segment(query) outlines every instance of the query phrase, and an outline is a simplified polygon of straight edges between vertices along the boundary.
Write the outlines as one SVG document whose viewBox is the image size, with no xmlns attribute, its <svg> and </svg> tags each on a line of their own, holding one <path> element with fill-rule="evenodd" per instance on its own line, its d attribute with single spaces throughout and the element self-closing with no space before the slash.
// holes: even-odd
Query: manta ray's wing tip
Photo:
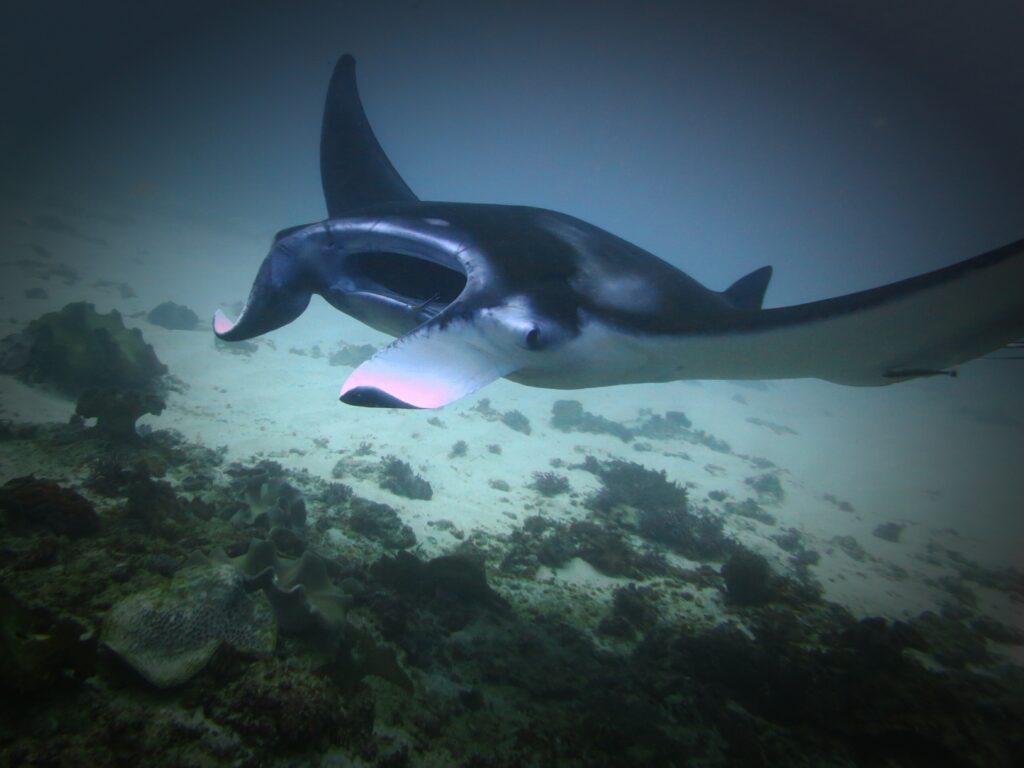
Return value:
<svg viewBox="0 0 1024 768">
<path fill-rule="evenodd" d="M 222 338 L 232 330 L 233 330 L 236 324 L 230 320 L 227 316 L 221 309 L 217 309 L 214 314 L 213 321 L 213 328 L 214 332 L 217 336 Z"/>
<path fill-rule="evenodd" d="M 357 386 L 347 390 L 343 389 L 339 397 L 340 401 L 350 405 L 369 407 L 416 409 L 421 407 L 404 401 L 376 387 L 370 386 Z"/>
</svg>

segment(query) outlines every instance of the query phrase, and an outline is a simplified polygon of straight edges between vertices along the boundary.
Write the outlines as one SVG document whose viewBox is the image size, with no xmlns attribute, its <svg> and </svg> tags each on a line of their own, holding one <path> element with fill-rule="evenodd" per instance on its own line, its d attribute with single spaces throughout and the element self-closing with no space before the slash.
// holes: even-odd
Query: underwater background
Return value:
<svg viewBox="0 0 1024 768">
<path fill-rule="evenodd" d="M 1014 349 L 962 365 L 957 374 L 878 388 L 846 388 L 818 381 L 684 382 L 554 392 L 500 381 L 437 412 L 364 409 L 339 404 L 336 392 L 353 367 L 390 340 L 316 300 L 296 323 L 247 343 L 216 343 L 208 322 L 217 307 L 236 312 L 276 231 L 325 216 L 317 163 L 324 90 L 339 55 L 355 54 L 366 115 L 393 163 L 421 199 L 538 205 L 578 216 L 659 255 L 716 291 L 766 263 L 775 267 L 765 306 L 782 306 L 866 289 L 953 263 L 1024 235 L 1024 68 L 1017 39 L 1024 12 L 1016 3 L 889 3 L 329 2 L 36 4 L 4 10 L 0 290 L 0 765 L 622 766 L 1015 766 L 1024 756 L 1024 415 L 1024 363 Z"/>
</svg>

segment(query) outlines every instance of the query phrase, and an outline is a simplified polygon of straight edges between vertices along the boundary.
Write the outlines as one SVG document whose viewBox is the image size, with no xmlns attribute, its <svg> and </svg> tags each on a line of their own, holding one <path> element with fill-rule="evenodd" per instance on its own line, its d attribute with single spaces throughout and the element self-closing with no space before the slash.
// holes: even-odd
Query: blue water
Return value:
<svg viewBox="0 0 1024 768">
<path fill-rule="evenodd" d="M 680 382 L 555 393 L 500 381 L 438 412 L 369 411 L 336 402 L 352 363 L 329 358 L 352 345 L 384 346 L 390 340 L 316 301 L 300 319 L 239 355 L 215 346 L 206 325 L 214 309 L 243 301 L 274 231 L 324 217 L 317 153 L 324 88 L 339 54 L 355 54 L 364 108 L 387 155 L 421 199 L 539 205 L 583 218 L 660 256 L 717 291 L 765 263 L 775 267 L 765 306 L 783 306 L 869 288 L 953 263 L 1022 237 L 1022 65 L 1007 54 L 1019 9 L 995 6 L 982 18 L 965 8 L 791 3 L 769 9 L 709 4 L 314 3 L 209 8 L 68 10 L 55 19 L 26 8 L 13 21 L 5 160 L 0 291 L 9 332 L 82 299 L 140 329 L 175 378 L 165 384 L 166 410 L 140 419 L 143 443 L 110 446 L 69 425 L 75 400 L 10 374 L 0 377 L 0 482 L 31 474 L 83 491 L 99 510 L 99 537 L 73 541 L 55 530 L 0 528 L 6 652 L 31 658 L 25 637 L 57 637 L 56 617 L 70 617 L 92 632 L 87 672 L 66 659 L 12 678 L 29 702 L 0 732 L 0 764 L 121 764 L 127 754 L 161 754 L 166 764 L 475 765 L 662 765 L 917 764 L 1010 765 L 1020 750 L 1021 702 L 982 691 L 979 679 L 1017 680 L 1023 647 L 1021 477 L 1023 362 L 982 358 L 962 366 L 959 375 L 859 390 L 818 382 Z M 330 588 L 346 592 L 347 631 L 328 648 L 284 630 L 269 658 L 223 653 L 182 686 L 158 693 L 101 642 L 112 604 L 169 582 L 193 551 L 227 547 L 234 556 L 269 527 L 238 515 L 239 479 L 269 458 L 304 501 L 306 518 L 273 541 L 284 559 L 303 549 L 327 560 Z M 642 508 L 606 510 L 596 500 L 607 483 L 585 459 L 633 462 L 686 489 L 692 514 L 721 522 L 725 534 L 787 582 L 767 605 L 743 606 L 725 586 L 724 556 L 697 558 Z M 192 507 L 169 528 L 124 517 L 130 486 L 108 497 L 88 487 L 95 461 L 129 467 L 159 454 L 165 481 L 181 499 L 208 498 L 211 514 Z M 551 423 L 552 406 L 565 398 L 618 425 L 618 434 L 563 431 Z M 430 500 L 400 495 L 379 476 L 389 455 L 404 461 L 433 487 Z M 189 306 L 201 319 L 194 331 L 161 329 L 145 313 L 167 299 Z M 643 436 L 646 419 L 684 411 L 691 427 L 673 435 Z M 465 572 L 444 576 L 449 554 L 479 562 L 493 594 Z M 541 493 L 537 472 L 567 480 L 569 493 Z M 181 433 L 188 460 L 159 441 L 167 428 Z M 842 690 L 855 702 L 830 714 L 826 693 Z M 885 731 L 885 746 L 859 751 L 858 739 Z M 867 695 L 850 680 L 890 680 Z M 998 707 L 1001 727 L 985 727 L 987 707 Z M 30 632 L 25 605 L 45 611 Z M 421 572 L 399 550 L 435 565 Z M 415 547 L 391 537 L 406 525 Z M 340 482 L 362 501 L 338 500 Z M 969 722 L 958 741 L 945 724 Z M 898 717 L 903 695 L 918 703 Z"/>
</svg>

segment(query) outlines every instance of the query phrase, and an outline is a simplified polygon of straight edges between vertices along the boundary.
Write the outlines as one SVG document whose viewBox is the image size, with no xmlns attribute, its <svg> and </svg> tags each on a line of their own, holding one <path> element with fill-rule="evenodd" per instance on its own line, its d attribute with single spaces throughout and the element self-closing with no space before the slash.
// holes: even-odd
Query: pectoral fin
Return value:
<svg viewBox="0 0 1024 768">
<path fill-rule="evenodd" d="M 361 365 L 351 374 L 341 389 L 340 399 L 347 404 L 370 407 L 413 408 L 438 408 L 467 395 L 514 370 L 517 364 L 506 357 L 480 333 L 471 320 L 461 319 L 442 322 L 436 319 L 401 337 Z"/>
</svg>

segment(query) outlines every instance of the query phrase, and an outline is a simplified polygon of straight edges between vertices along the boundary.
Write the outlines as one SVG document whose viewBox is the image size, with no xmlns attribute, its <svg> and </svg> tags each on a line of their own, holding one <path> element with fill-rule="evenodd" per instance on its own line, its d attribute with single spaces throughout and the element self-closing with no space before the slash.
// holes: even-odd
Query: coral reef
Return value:
<svg viewBox="0 0 1024 768">
<path fill-rule="evenodd" d="M 401 552 L 392 557 L 384 556 L 371 566 L 370 575 L 394 595 L 377 594 L 378 608 L 387 612 L 387 618 L 393 621 L 402 622 L 401 613 L 412 613 L 408 600 L 416 600 L 419 606 L 432 613 L 447 631 L 456 631 L 464 627 L 480 612 L 507 614 L 508 604 L 488 583 L 482 563 L 472 558 L 460 555 L 441 556 L 424 562 L 411 553 Z M 393 626 L 390 634 L 399 629 Z M 385 637 L 390 630 L 385 626 Z"/>
<path fill-rule="evenodd" d="M 732 603 L 740 605 L 762 605 L 776 598 L 776 590 L 774 586 L 776 578 L 767 560 L 762 556 L 745 549 L 740 549 L 732 554 L 722 567 L 722 574 L 725 581 L 727 598 Z"/>
<path fill-rule="evenodd" d="M 641 414 L 643 420 L 633 431 L 635 435 L 655 439 L 672 439 L 686 436 L 692 428 L 692 423 L 685 413 L 677 411 L 668 411 L 663 415 L 651 413 L 642 409 Z"/>
<path fill-rule="evenodd" d="M 530 435 L 532 431 L 531 425 L 529 419 L 518 410 L 510 410 L 502 414 L 500 418 L 501 422 L 511 429 L 526 435 Z"/>
<path fill-rule="evenodd" d="M 832 494 L 825 494 L 823 497 L 825 501 L 835 506 L 842 511 L 852 513 L 856 510 L 851 503 L 847 501 L 839 499 Z"/>
<path fill-rule="evenodd" d="M 943 610 L 903 621 L 861 618 L 821 598 L 807 568 L 809 538 L 790 528 L 767 531 L 734 518 L 744 542 L 770 535 L 800 581 L 723 535 L 720 518 L 695 505 L 696 492 L 673 476 L 626 461 L 586 459 L 601 488 L 582 506 L 508 500 L 507 511 L 524 517 L 508 535 L 479 529 L 463 519 L 428 521 L 448 550 L 430 560 L 404 551 L 383 556 L 377 543 L 335 532 L 339 525 L 393 542 L 405 536 L 397 511 L 358 497 L 349 486 L 269 461 L 225 466 L 222 454 L 162 430 L 122 444 L 75 425 L 0 425 L 2 460 L 30 453 L 49 477 L 84 478 L 90 493 L 103 494 L 101 527 L 76 539 L 32 525 L 3 528 L 0 608 L 0 764 L 111 768 L 144 758 L 153 768 L 236 766 L 569 766 L 693 765 L 745 767 L 957 765 L 967 768 L 1014 768 L 1024 747 L 1024 673 L 1005 662 L 1000 643 L 1024 643 L 1020 630 L 983 612 L 994 599 L 1019 600 L 1024 583 L 1019 569 L 986 567 L 934 541 L 923 555 L 945 593 Z M 166 667 L 205 666 L 187 684 L 155 691 L 95 640 L 94 626 L 108 639 L 126 612 L 132 640 L 163 638 L 149 646 Z M 242 653 L 210 626 L 279 634 L 273 646 Z M 289 557 L 262 537 L 272 528 L 301 536 L 301 557 Z M 575 563 L 566 572 L 534 578 L 541 567 L 562 568 L 575 558 L 620 581 L 612 585 Z M 378 464 L 350 459 L 346 470 L 361 482 L 376 476 Z M 728 506 L 729 495 L 712 491 L 710 504 Z M 668 549 L 699 561 L 685 563 Z M 708 561 L 725 560 L 720 573 Z"/>
<path fill-rule="evenodd" d="M 378 482 L 381 487 L 397 495 L 412 499 L 429 500 L 433 497 L 433 490 L 429 482 L 414 472 L 410 464 L 392 455 L 388 455 L 382 458 L 380 465 Z"/>
<path fill-rule="evenodd" d="M 872 532 L 875 537 L 894 543 L 898 543 L 901 535 L 906 526 L 898 523 L 890 522 L 877 525 Z"/>
<path fill-rule="evenodd" d="M 626 442 L 633 440 L 633 433 L 629 428 L 598 415 L 585 411 L 581 402 L 574 400 L 558 400 L 552 406 L 552 415 L 550 423 L 555 428 L 564 432 L 580 432 L 598 434 L 610 434 Z"/>
<path fill-rule="evenodd" d="M 588 457 L 580 467 L 595 474 L 602 480 L 602 489 L 586 502 L 588 508 L 611 519 L 627 530 L 634 531 L 650 541 L 660 543 L 687 557 L 700 560 L 721 558 L 731 551 L 733 544 L 724 533 L 721 521 L 707 512 L 698 515 L 691 511 L 686 490 L 667 478 L 664 471 L 654 471 L 635 463 L 616 459 L 601 463 L 592 457 Z"/>
<path fill-rule="evenodd" d="M 405 594 L 424 595 L 436 598 L 443 596 L 447 599 L 469 603 L 477 603 L 505 607 L 505 601 L 489 586 L 482 563 L 464 555 L 446 555 L 423 561 L 409 553 L 402 552 L 392 556 L 384 556 L 371 566 L 371 574 L 382 583 Z"/>
<path fill-rule="evenodd" d="M 528 435 L 533 431 L 529 419 L 517 409 L 501 413 L 492 407 L 489 398 L 481 398 L 474 406 L 473 410 L 477 412 L 489 421 L 499 421 L 515 431 Z"/>
<path fill-rule="evenodd" d="M 606 514 L 612 514 L 620 507 L 630 507 L 636 509 L 686 509 L 688 502 L 686 490 L 668 479 L 664 471 L 651 470 L 639 464 L 615 459 L 605 462 L 601 462 L 589 455 L 579 467 L 598 476 L 602 483 L 602 489 L 587 502 L 590 508 Z"/>
<path fill-rule="evenodd" d="M 0 339 L 0 373 L 11 374 L 19 372 L 27 365 L 31 349 L 31 337 L 25 333 L 13 333 Z"/>
<path fill-rule="evenodd" d="M 373 540 L 390 549 L 405 549 L 416 545 L 417 539 L 411 528 L 403 523 L 396 510 L 388 505 L 356 497 L 351 504 L 351 509 L 345 520 L 348 527 L 357 533 Z"/>
<path fill-rule="evenodd" d="M 76 404 L 76 414 L 83 418 L 97 418 L 96 429 L 113 440 L 132 440 L 138 437 L 135 422 L 145 414 L 160 415 L 165 407 L 165 400 L 157 394 L 134 391 L 127 392 L 108 388 L 87 390 L 80 395 Z"/>
<path fill-rule="evenodd" d="M 354 345 L 342 343 L 337 350 L 329 356 L 329 365 L 336 366 L 355 367 L 363 363 L 375 354 L 378 348 L 372 345 L 367 344 L 359 345 Z"/>
<path fill-rule="evenodd" d="M 651 508 L 640 511 L 637 521 L 637 532 L 649 541 L 661 543 L 678 553 L 695 560 L 719 560 L 733 550 L 734 541 L 725 534 L 722 520 L 706 512 L 698 515 L 685 508 Z"/>
<path fill-rule="evenodd" d="M 1007 739 L 998 734 L 1005 722 L 1021 717 L 1022 698 L 1004 686 L 930 673 L 900 653 L 909 640 L 901 626 L 870 619 L 872 626 L 860 628 L 846 616 L 839 627 L 833 620 L 827 627 L 837 635 L 825 651 L 803 649 L 783 639 L 765 623 L 755 628 L 755 640 L 733 627 L 724 626 L 695 636 L 660 633 L 648 640 L 642 653 L 650 665 L 646 680 L 656 685 L 655 675 L 671 680 L 687 679 L 694 702 L 707 720 L 728 734 L 727 765 L 932 764 L 967 766 L 1012 765 L 1011 753 L 1019 737 Z M 975 697 L 988 703 L 979 710 L 964 703 Z"/>
<path fill-rule="evenodd" d="M 526 519 L 521 527 L 510 535 L 510 545 L 501 562 L 502 571 L 516 575 L 532 577 L 541 565 L 553 568 L 561 567 L 574 558 L 580 558 L 607 576 L 640 579 L 670 571 L 660 553 L 652 551 L 638 551 L 620 531 L 611 530 L 592 521 L 575 521 L 569 525 L 554 522 L 539 516 L 531 516 Z"/>
<path fill-rule="evenodd" d="M 199 325 L 199 318 L 195 312 L 186 306 L 177 304 L 171 301 L 167 301 L 158 305 L 147 313 L 146 318 L 151 324 L 171 330 L 195 330 Z"/>
<path fill-rule="evenodd" d="M 796 528 L 789 528 L 770 537 L 781 549 L 790 555 L 790 563 L 801 572 L 805 571 L 808 566 L 817 564 L 820 560 L 820 556 L 818 552 L 808 549 L 805 545 L 803 535 Z"/>
<path fill-rule="evenodd" d="M 831 543 L 836 546 L 852 559 L 858 562 L 863 562 L 868 559 L 868 555 L 861 544 L 851 534 L 832 537 Z"/>
<path fill-rule="evenodd" d="M 46 530 L 58 534 L 76 538 L 96 533 L 100 527 L 100 521 L 93 504 L 73 489 L 63 487 L 52 481 L 26 476 L 12 479 L 0 487 L 0 508 L 3 512 L 5 525 L 12 531 L 19 532 L 34 530 Z"/>
<path fill-rule="evenodd" d="M 262 589 L 266 594 L 279 627 L 283 632 L 294 634 L 320 630 L 332 635 L 341 629 L 350 600 L 328 577 L 324 559 L 307 550 L 299 559 L 284 558 L 279 556 L 273 544 L 268 541 L 252 540 L 244 554 L 232 558 L 221 549 L 215 550 L 207 557 L 195 553 L 188 562 L 193 565 L 229 565 L 243 577 L 246 591 Z"/>
<path fill-rule="evenodd" d="M 732 454 L 732 447 L 724 440 L 716 437 L 703 430 L 691 430 L 686 433 L 686 440 L 692 443 L 701 445 L 715 452 L 726 454 Z"/>
<path fill-rule="evenodd" d="M 94 674 L 96 644 L 95 637 L 80 623 L 70 618 L 58 618 L 46 609 L 28 607 L 0 583 L 0 686 L 8 692 L 21 695 L 45 691 L 65 681 L 65 671 L 74 681 L 80 681 Z M 8 708 L 0 701 L 0 711 Z"/>
<path fill-rule="evenodd" d="M 608 615 L 603 619 L 598 627 L 598 631 L 604 635 L 630 640 L 634 639 L 637 633 L 645 632 L 653 628 L 658 622 L 659 614 L 654 591 L 651 587 L 640 587 L 633 583 L 614 590 L 612 607 Z"/>
<path fill-rule="evenodd" d="M 276 641 L 276 623 L 266 596 L 261 593 L 251 595 L 245 592 L 243 576 L 230 565 L 193 565 L 178 572 L 168 583 L 132 595 L 115 604 L 104 621 L 101 642 L 152 684 L 161 688 L 179 685 L 189 680 L 207 664 L 222 645 L 226 644 L 243 654 L 263 655 L 271 653 Z"/>
<path fill-rule="evenodd" d="M 306 665 L 296 661 L 271 658 L 261 660 L 247 668 L 242 675 L 223 690 L 213 693 L 207 705 L 212 719 L 251 740 L 264 749 L 290 751 L 307 750 L 343 740 L 343 726 L 347 720 L 345 703 L 341 692 L 326 675 L 316 673 Z"/>
<path fill-rule="evenodd" d="M 570 492 L 570 484 L 568 478 L 563 475 L 549 471 L 539 472 L 533 472 L 533 480 L 528 486 L 541 495 L 549 498 Z"/>
<path fill-rule="evenodd" d="M 759 503 L 752 498 L 748 498 L 740 502 L 729 501 L 724 504 L 724 508 L 727 513 L 754 520 L 768 526 L 772 526 L 776 524 L 776 519 L 773 515 L 762 508 Z"/>
<path fill-rule="evenodd" d="M 305 546 L 307 512 L 306 505 L 301 492 L 286 479 L 284 468 L 275 461 L 263 460 L 250 467 L 234 464 L 228 468 L 227 473 L 232 479 L 232 484 L 237 496 L 230 515 L 231 522 L 241 528 L 253 528 L 262 536 L 268 536 L 284 554 L 296 557 L 301 554 Z M 344 495 L 345 486 L 334 483 L 336 492 Z M 340 503 L 341 498 L 336 496 L 328 503 Z"/>
<path fill-rule="evenodd" d="M 202 505 L 202 500 L 187 500 L 179 496 L 172 485 L 166 481 L 154 478 L 142 471 L 132 478 L 123 492 L 126 498 L 120 523 L 136 529 L 140 532 L 164 538 L 171 538 L 180 533 L 180 526 L 189 519 L 190 511 L 199 509 Z"/>
<path fill-rule="evenodd" d="M 768 429 L 778 436 L 787 435 L 798 435 L 797 431 L 787 426 L 756 417 L 749 417 L 745 420 L 749 423 Z"/>
<path fill-rule="evenodd" d="M 139 329 L 127 329 L 116 309 L 105 315 L 96 312 L 92 304 L 81 302 L 67 305 L 58 312 L 46 314 L 31 322 L 25 332 L 32 341 L 26 363 L 19 374 L 31 383 L 40 382 L 50 384 L 69 396 L 75 397 L 90 389 L 112 388 L 148 392 L 158 392 L 167 368 L 157 357 L 152 347 L 145 342 Z"/>
<path fill-rule="evenodd" d="M 724 581 L 726 603 L 731 605 L 749 607 L 771 604 L 785 604 L 795 607 L 806 607 L 819 603 L 821 598 L 821 589 L 818 584 L 808 579 L 806 573 L 797 571 L 805 579 L 801 581 L 775 572 L 765 557 L 741 546 L 737 545 L 720 571 Z"/>
<path fill-rule="evenodd" d="M 773 473 L 766 473 L 755 477 L 747 478 L 744 482 L 757 493 L 759 499 L 762 503 L 781 504 L 785 497 L 785 493 L 777 474 Z"/>
<path fill-rule="evenodd" d="M 1000 644 L 1020 646 L 1024 645 L 1024 629 L 1015 628 L 989 617 L 980 616 L 970 619 L 970 627 L 975 631 L 987 639 Z"/>
</svg>

